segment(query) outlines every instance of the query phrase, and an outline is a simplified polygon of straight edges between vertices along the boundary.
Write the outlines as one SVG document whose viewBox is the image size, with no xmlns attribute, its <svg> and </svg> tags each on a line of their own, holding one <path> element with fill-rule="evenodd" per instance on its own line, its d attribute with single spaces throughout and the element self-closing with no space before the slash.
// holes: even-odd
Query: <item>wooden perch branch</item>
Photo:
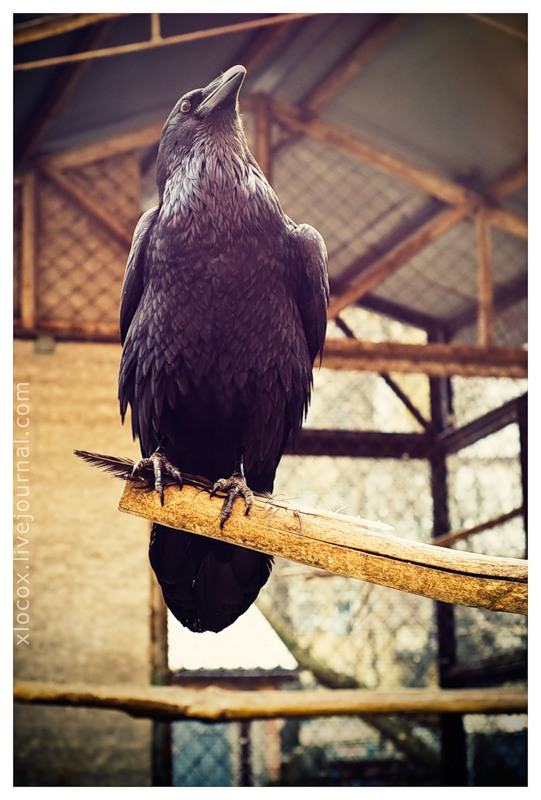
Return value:
<svg viewBox="0 0 541 800">
<path fill-rule="evenodd" d="M 235 503 L 232 516 L 221 530 L 219 522 L 222 499 L 210 497 L 207 491 L 187 485 L 181 491 L 175 486 L 166 487 L 163 507 L 155 492 L 139 488 L 136 483 L 127 480 L 119 504 L 120 510 L 170 527 L 221 540 L 354 578 L 454 604 L 527 614 L 527 562 L 519 559 L 501 558 L 449 550 L 388 535 L 389 526 L 348 516 L 296 508 L 288 503 L 257 496 L 249 516 L 245 516 L 243 502 Z"/>
<path fill-rule="evenodd" d="M 148 476 L 143 474 L 140 480 L 127 480 L 133 465 L 132 460 L 75 450 L 76 455 L 91 464 L 126 481 L 119 503 L 120 510 L 170 527 L 221 540 L 350 577 L 450 603 L 523 614 L 527 613 L 528 564 L 526 560 L 495 557 L 446 549 L 389 535 L 390 526 L 361 518 L 296 507 L 288 502 L 257 496 L 249 516 L 245 516 L 243 502 L 237 502 L 224 528 L 220 528 L 220 497 L 210 498 L 210 483 L 203 478 L 184 475 L 185 484 L 182 490 L 170 485 L 166 487 L 164 506 L 160 505 L 157 493 L 149 489 Z"/>
<path fill-rule="evenodd" d="M 96 707 L 123 711 L 133 716 L 167 720 L 195 719 L 209 721 L 274 718 L 279 717 L 305 717 L 365 714 L 488 713 L 523 713 L 527 711 L 527 695 L 525 691 L 494 689 L 444 689 L 354 690 L 259 690 L 255 691 L 229 690 L 211 686 L 203 689 L 192 689 L 164 686 L 141 686 L 125 684 L 109 686 L 86 684 L 62 684 L 21 681 L 14 684 L 14 698 L 16 702 L 48 705 Z"/>
</svg>

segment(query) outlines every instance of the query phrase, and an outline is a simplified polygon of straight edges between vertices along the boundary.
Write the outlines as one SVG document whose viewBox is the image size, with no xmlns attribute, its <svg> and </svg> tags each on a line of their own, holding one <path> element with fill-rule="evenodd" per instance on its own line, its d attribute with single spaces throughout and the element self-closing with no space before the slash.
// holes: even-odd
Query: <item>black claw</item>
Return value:
<svg viewBox="0 0 541 800">
<path fill-rule="evenodd" d="M 221 491 L 225 489 L 225 486 L 227 482 L 226 479 L 218 479 L 214 484 L 212 489 L 210 493 L 210 497 L 211 497 L 215 496 L 218 491 Z"/>
<path fill-rule="evenodd" d="M 159 496 L 161 505 L 164 506 L 164 487 L 167 482 L 163 480 L 168 476 L 176 481 L 181 490 L 183 485 L 182 475 L 179 469 L 173 465 L 161 451 L 157 449 L 150 457 L 141 459 L 133 467 L 131 473 L 131 478 L 137 478 L 143 470 L 147 469 L 152 471 L 154 478 L 154 488 Z"/>
<path fill-rule="evenodd" d="M 245 515 L 248 515 L 253 504 L 253 493 L 247 484 L 243 474 L 235 473 L 228 479 L 220 479 L 216 481 L 209 496 L 213 496 L 218 492 L 226 492 L 227 496 L 223 504 L 220 515 L 220 528 L 222 529 L 231 515 L 234 503 L 237 497 L 242 496 L 245 502 Z"/>
</svg>

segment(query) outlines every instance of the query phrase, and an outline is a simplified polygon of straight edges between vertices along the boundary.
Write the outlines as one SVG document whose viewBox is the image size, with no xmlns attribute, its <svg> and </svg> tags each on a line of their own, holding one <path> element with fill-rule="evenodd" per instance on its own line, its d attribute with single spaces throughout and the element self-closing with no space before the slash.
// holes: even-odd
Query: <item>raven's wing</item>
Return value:
<svg viewBox="0 0 541 800">
<path fill-rule="evenodd" d="M 327 264 L 328 260 L 326 247 L 323 238 L 316 229 L 307 224 L 300 224 L 290 231 L 297 253 L 298 258 L 297 281 L 297 301 L 312 363 L 322 353 L 326 333 L 327 317 L 327 308 L 329 296 L 329 288 Z"/>
<path fill-rule="evenodd" d="M 124 343 L 133 317 L 141 299 L 144 287 L 144 262 L 147 245 L 154 225 L 158 215 L 159 207 L 157 206 L 146 211 L 140 219 L 135 229 L 131 247 L 125 270 L 120 306 L 120 328 L 121 342 Z"/>
</svg>

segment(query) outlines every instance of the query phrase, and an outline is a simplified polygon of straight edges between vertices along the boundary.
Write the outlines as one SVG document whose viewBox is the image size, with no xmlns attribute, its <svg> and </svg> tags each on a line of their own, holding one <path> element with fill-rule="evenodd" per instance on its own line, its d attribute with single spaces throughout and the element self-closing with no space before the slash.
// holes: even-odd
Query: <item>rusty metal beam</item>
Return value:
<svg viewBox="0 0 541 800">
<path fill-rule="evenodd" d="M 322 363 L 324 367 L 340 370 L 364 370 L 381 373 L 392 372 L 419 373 L 442 377 L 455 375 L 470 376 L 527 378 L 528 351 L 519 348 L 481 347 L 474 345 L 461 345 L 438 343 L 419 344 L 419 345 L 394 342 L 364 342 L 356 340 L 327 338 Z"/>
<path fill-rule="evenodd" d="M 25 71 L 60 65 L 63 64 L 140 52 L 152 49 L 180 44 L 262 28 L 308 17 L 314 16 L 314 13 L 293 13 L 291 14 L 279 14 L 254 20 L 245 20 L 237 23 L 170 36 L 106 48 L 89 50 L 85 53 L 78 53 L 14 64 L 14 71 Z"/>
</svg>

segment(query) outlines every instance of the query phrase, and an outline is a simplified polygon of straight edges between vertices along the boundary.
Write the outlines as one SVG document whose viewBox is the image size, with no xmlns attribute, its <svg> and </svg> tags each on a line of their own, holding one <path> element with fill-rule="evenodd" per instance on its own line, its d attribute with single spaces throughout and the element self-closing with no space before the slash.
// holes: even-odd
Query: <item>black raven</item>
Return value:
<svg viewBox="0 0 541 800">
<path fill-rule="evenodd" d="M 235 65 L 205 87 L 184 94 L 170 113 L 161 135 L 157 160 L 158 205 L 144 213 L 136 227 L 126 268 L 121 300 L 120 326 L 123 349 L 119 377 L 119 398 L 122 421 L 130 405 L 133 435 L 139 438 L 143 459 L 133 468 L 154 467 L 155 487 L 163 499 L 163 477 L 169 473 L 182 487 L 182 471 L 205 477 L 226 494 L 220 524 L 227 520 L 236 497 L 243 496 L 248 513 L 253 494 L 272 492 L 276 469 L 288 440 L 300 427 L 310 399 L 313 363 L 324 345 L 328 296 L 327 255 L 322 236 L 308 224 L 297 225 L 284 214 L 276 196 L 248 148 L 238 110 L 238 95 L 247 70 Z M 221 631 L 248 609 L 269 577 L 272 557 L 220 541 L 153 525 L 149 557 L 169 608 L 181 623 L 193 631 Z"/>
</svg>

